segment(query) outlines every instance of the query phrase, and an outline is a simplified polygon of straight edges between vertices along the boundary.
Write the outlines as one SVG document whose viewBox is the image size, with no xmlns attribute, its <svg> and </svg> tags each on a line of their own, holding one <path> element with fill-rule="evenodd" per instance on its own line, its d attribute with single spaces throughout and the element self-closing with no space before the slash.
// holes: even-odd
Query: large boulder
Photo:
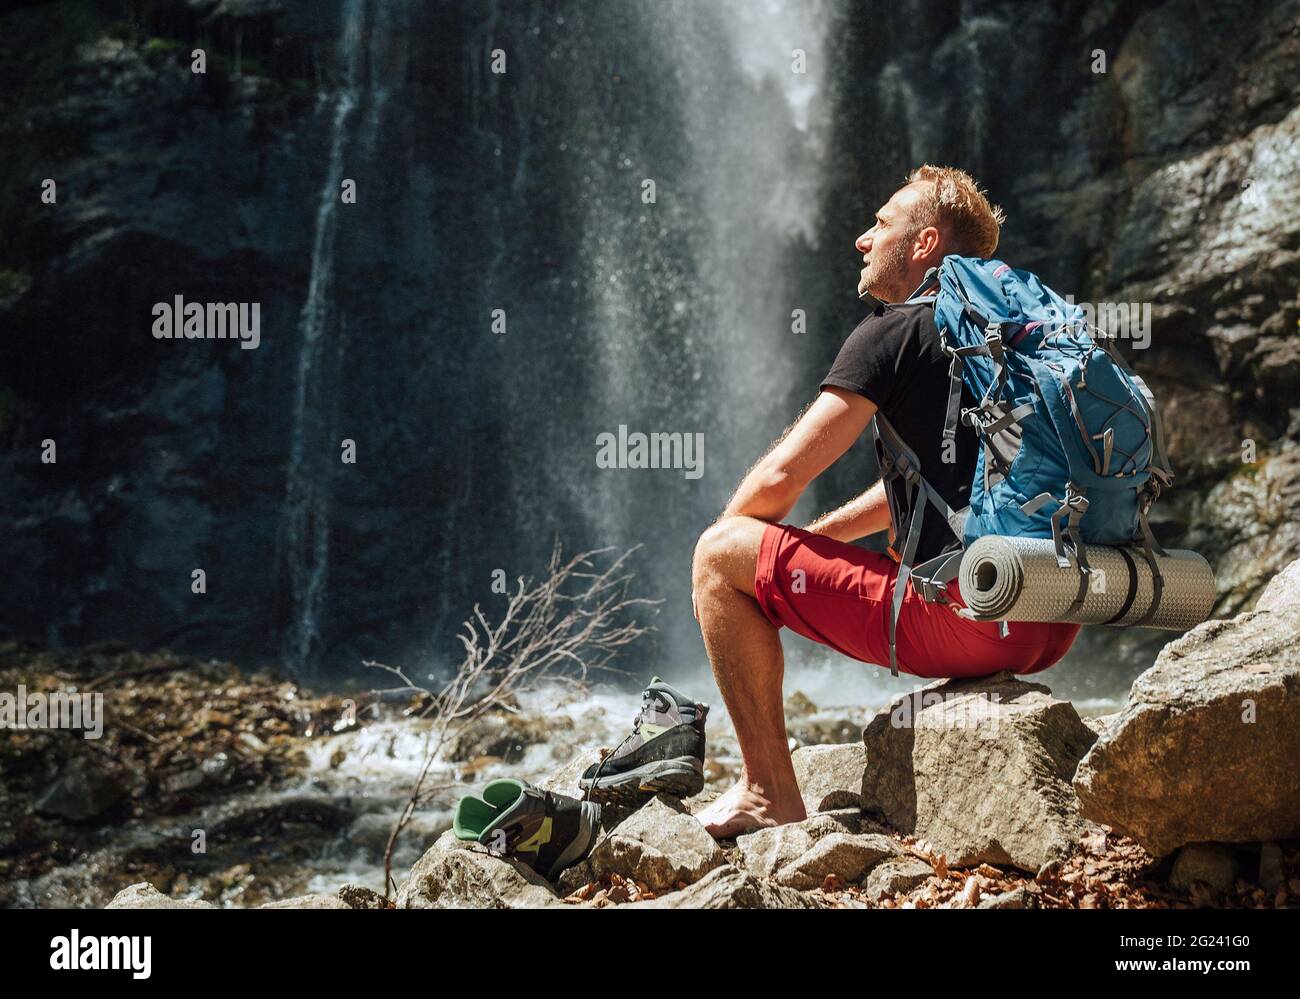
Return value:
<svg viewBox="0 0 1300 999">
<path fill-rule="evenodd" d="M 926 840 L 955 867 L 986 862 L 1036 871 L 1049 862 L 1070 855 L 1089 826 L 1080 816 L 1070 783 L 1077 765 L 1097 736 L 1080 718 L 1070 703 L 1053 698 L 1047 686 L 1023 682 L 1006 672 L 982 679 L 940 681 L 899 699 L 870 722 L 864 734 L 868 764 L 862 785 L 863 811 L 879 814 L 897 830 Z"/>
<path fill-rule="evenodd" d="M 669 890 L 681 883 L 692 884 L 725 862 L 724 854 L 713 838 L 679 801 L 658 795 L 648 803 L 616 826 L 599 842 L 586 862 L 577 866 L 562 879 L 562 884 L 585 883 L 606 875 L 615 874 L 642 883 L 655 892 Z"/>
<path fill-rule="evenodd" d="M 805 746 L 795 750 L 792 757 L 796 777 L 808 814 L 861 806 L 861 786 L 866 764 L 865 746 L 859 741 L 847 744 Z"/>
<path fill-rule="evenodd" d="M 395 900 L 396 908 L 430 908 L 434 909 L 487 908 L 495 909 L 536 908 L 563 904 L 551 887 L 539 874 L 509 858 L 496 857 L 459 840 L 448 830 L 414 866 L 406 882 L 400 887 Z"/>
<path fill-rule="evenodd" d="M 213 909 L 217 907 L 209 902 L 196 899 L 175 899 L 163 894 L 147 881 L 131 885 L 117 893 L 105 908 L 112 909 Z"/>
<path fill-rule="evenodd" d="M 1297 560 L 1276 577 L 1261 594 L 1255 609 L 1228 620 L 1207 621 L 1165 647 L 1153 666 L 1135 680 L 1125 707 L 1083 760 L 1073 781 L 1085 816 L 1128 834 L 1155 856 L 1163 856 L 1186 844 L 1202 842 L 1250 842 L 1300 837 L 1300 717 L 1300 564 Z"/>
<path fill-rule="evenodd" d="M 723 865 L 686 889 L 670 893 L 654 900 L 626 905 L 618 908 L 689 909 L 809 909 L 823 907 L 815 899 L 798 891 L 776 885 L 730 865 Z"/>
</svg>

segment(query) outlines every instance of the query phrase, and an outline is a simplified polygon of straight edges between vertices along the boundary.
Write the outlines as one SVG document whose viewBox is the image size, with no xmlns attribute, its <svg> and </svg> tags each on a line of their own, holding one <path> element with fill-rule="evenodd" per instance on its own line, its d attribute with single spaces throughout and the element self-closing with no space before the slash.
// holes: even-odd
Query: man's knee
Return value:
<svg viewBox="0 0 1300 999">
<path fill-rule="evenodd" d="M 747 517 L 726 517 L 713 524 L 703 532 L 696 545 L 693 563 L 693 582 L 696 590 L 722 585 L 745 591 L 752 591 L 758 551 L 765 524 Z"/>
</svg>

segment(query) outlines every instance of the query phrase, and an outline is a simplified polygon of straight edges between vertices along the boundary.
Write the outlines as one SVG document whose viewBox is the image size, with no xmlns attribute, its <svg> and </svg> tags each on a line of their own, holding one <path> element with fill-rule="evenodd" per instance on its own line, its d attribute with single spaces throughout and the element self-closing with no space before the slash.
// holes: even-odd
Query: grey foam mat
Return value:
<svg viewBox="0 0 1300 999">
<path fill-rule="evenodd" d="M 977 620 L 992 620 L 1131 625 L 1138 621 L 1152 604 L 1154 576 L 1140 545 L 1126 546 L 1137 576 L 1136 593 L 1125 615 L 1111 622 L 1129 597 L 1130 571 L 1119 547 L 1085 545 L 1086 560 L 1099 573 L 1090 579 L 1082 607 L 1074 614 L 1067 613 L 1078 592 L 1079 575 L 1073 566 L 1060 568 L 1052 539 L 987 536 L 974 541 L 963 557 L 959 578 L 962 597 Z M 1167 556 L 1155 556 L 1165 582 L 1159 609 L 1145 627 L 1185 631 L 1209 618 L 1215 598 L 1215 579 L 1208 561 L 1194 551 L 1169 549 Z"/>
</svg>

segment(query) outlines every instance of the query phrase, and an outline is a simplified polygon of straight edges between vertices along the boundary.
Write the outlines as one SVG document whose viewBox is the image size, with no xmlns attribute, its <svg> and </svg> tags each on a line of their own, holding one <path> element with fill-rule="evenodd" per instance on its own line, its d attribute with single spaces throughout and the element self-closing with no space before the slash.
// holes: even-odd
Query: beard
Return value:
<svg viewBox="0 0 1300 999">
<path fill-rule="evenodd" d="M 872 253 L 863 282 L 866 291 L 879 300 L 886 302 L 900 302 L 906 297 L 910 289 L 906 288 L 907 256 L 907 249 L 912 243 L 915 233 L 910 233 L 894 242 L 880 254 Z"/>
</svg>

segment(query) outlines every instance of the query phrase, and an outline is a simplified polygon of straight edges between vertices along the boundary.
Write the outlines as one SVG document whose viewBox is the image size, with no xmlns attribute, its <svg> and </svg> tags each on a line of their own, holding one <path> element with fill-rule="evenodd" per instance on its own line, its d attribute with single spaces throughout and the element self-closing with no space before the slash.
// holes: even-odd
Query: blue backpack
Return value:
<svg viewBox="0 0 1300 999">
<path fill-rule="evenodd" d="M 981 444 L 967 508 L 954 512 L 925 480 L 916 455 L 878 411 L 873 430 L 883 480 L 904 479 L 905 510 L 898 510 L 893 488 L 886 489 L 897 538 L 904 539 L 890 617 L 891 673 L 898 675 L 895 641 L 897 621 L 909 577 L 925 601 L 946 601 L 946 584 L 957 576 L 965 548 L 985 534 L 1053 539 L 1059 565 L 1079 572 L 1079 590 L 1069 614 L 1082 606 L 1090 577 L 1084 543 L 1122 546 L 1140 540 L 1154 577 L 1154 601 L 1136 627 L 1156 613 L 1164 584 L 1153 553 L 1165 554 L 1146 522 L 1150 505 L 1173 480 L 1164 455 L 1162 431 L 1154 398 L 1143 380 L 1128 367 L 1113 344 L 1113 337 L 1090 326 L 1081 307 L 1064 300 L 1033 275 L 996 260 L 948 255 L 908 301 L 933 301 L 942 348 L 951 359 L 944 436 L 954 455 L 957 419 L 975 429 Z M 936 507 L 963 548 L 913 567 L 926 503 Z M 962 382 L 978 402 L 973 408 L 960 409 Z"/>
</svg>

